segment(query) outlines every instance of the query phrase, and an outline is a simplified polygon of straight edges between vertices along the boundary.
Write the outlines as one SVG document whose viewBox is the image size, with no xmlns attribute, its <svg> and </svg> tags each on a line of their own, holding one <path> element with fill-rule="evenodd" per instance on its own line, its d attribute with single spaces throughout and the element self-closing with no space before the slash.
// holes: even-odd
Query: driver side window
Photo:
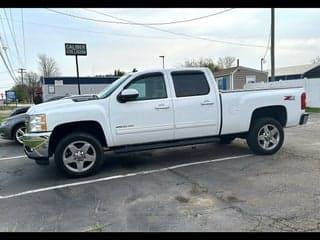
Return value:
<svg viewBox="0 0 320 240">
<path fill-rule="evenodd" d="M 158 99 L 167 98 L 167 94 L 166 89 L 164 77 L 162 73 L 154 73 L 150 74 L 147 74 L 139 76 L 128 84 L 124 89 L 135 89 L 138 91 L 139 95 L 136 100 L 147 100 Z"/>
</svg>

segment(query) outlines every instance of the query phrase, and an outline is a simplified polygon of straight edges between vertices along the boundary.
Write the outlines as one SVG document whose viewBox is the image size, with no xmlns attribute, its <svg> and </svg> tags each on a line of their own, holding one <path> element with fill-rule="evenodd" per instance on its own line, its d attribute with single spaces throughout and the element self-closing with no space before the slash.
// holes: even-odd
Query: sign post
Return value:
<svg viewBox="0 0 320 240">
<path fill-rule="evenodd" d="M 78 55 L 81 56 L 86 56 L 87 54 L 86 44 L 70 43 L 65 43 L 65 53 L 67 56 L 72 55 L 74 55 L 75 56 L 76 64 L 77 77 L 78 83 L 78 92 L 79 96 L 81 94 L 80 85 L 79 75 L 78 60 Z"/>
</svg>

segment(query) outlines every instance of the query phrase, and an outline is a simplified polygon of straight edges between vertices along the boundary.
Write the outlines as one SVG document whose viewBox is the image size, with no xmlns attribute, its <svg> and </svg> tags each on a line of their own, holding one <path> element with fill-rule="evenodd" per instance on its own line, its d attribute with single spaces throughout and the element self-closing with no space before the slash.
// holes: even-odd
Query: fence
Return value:
<svg viewBox="0 0 320 240">
<path fill-rule="evenodd" d="M 311 79 L 303 79 L 289 80 L 272 82 L 264 83 L 266 82 L 252 83 L 245 84 L 244 89 L 250 89 L 269 88 L 276 88 L 297 87 L 304 87 L 306 91 L 307 95 L 307 106 L 310 107 L 320 108 L 320 78 L 315 78 Z"/>
</svg>

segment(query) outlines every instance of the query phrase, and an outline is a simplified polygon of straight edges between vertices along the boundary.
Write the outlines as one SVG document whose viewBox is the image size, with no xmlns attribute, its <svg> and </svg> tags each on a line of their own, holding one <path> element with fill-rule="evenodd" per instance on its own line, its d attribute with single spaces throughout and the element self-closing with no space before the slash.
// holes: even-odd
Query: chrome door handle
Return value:
<svg viewBox="0 0 320 240">
<path fill-rule="evenodd" d="M 208 100 L 205 100 L 205 101 L 200 104 L 203 105 L 212 105 L 215 103 Z"/>
<path fill-rule="evenodd" d="M 157 106 L 156 105 L 155 109 L 169 109 L 169 106 L 167 105 L 161 104 Z"/>
</svg>

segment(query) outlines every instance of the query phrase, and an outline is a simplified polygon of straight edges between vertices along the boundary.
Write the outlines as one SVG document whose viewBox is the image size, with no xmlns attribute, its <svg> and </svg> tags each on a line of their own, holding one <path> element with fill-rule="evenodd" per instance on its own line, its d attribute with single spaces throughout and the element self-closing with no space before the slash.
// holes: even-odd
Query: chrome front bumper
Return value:
<svg viewBox="0 0 320 240">
<path fill-rule="evenodd" d="M 32 159 L 44 159 L 49 157 L 49 143 L 51 132 L 44 132 L 40 133 L 28 133 L 24 134 L 23 139 L 24 146 L 24 150 L 27 156 Z"/>
</svg>

